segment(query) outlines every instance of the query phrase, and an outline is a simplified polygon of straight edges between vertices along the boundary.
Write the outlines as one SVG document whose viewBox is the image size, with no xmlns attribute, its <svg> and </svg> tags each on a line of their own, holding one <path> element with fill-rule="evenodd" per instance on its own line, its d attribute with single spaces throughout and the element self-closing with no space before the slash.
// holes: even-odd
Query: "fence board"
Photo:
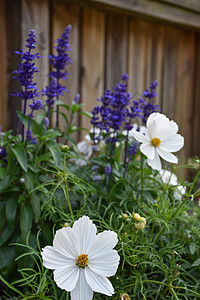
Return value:
<svg viewBox="0 0 200 300">
<path fill-rule="evenodd" d="M 71 46 L 71 52 L 68 53 L 72 60 L 72 64 L 68 65 L 67 69 L 70 74 L 67 80 L 62 80 L 62 84 L 66 86 L 69 91 L 59 98 L 65 103 L 70 104 L 77 93 L 80 92 L 79 77 L 79 63 L 80 65 L 79 52 L 80 44 L 79 37 L 80 33 L 79 31 L 80 9 L 78 5 L 69 4 L 59 1 L 53 1 L 52 19 L 52 40 L 55 41 L 61 36 L 65 29 L 68 25 L 72 25 L 72 28 L 70 36 L 69 42 Z M 60 125 L 63 129 L 66 125 L 64 119 L 60 117 Z M 61 111 L 66 112 L 64 109 L 60 108 Z M 52 48 L 55 45 L 53 41 Z M 55 119 L 54 122 L 55 124 Z"/>
<path fill-rule="evenodd" d="M 105 39 L 105 21 L 104 14 L 101 12 L 89 9 L 84 9 L 83 13 L 82 22 L 82 43 L 81 76 L 81 96 L 82 102 L 85 104 L 84 109 L 90 112 L 92 108 L 97 105 L 96 99 L 103 95 L 104 85 L 104 67 Z M 89 118 L 83 117 L 81 121 L 81 126 L 84 127 L 89 128 L 91 127 Z"/>
<path fill-rule="evenodd" d="M 199 157 L 200 158 L 200 112 L 200 34 L 197 34 L 196 39 L 196 55 L 195 59 L 196 65 L 196 73 L 194 95 L 194 100 L 193 121 L 193 140 L 192 155 L 195 155 Z"/>
<path fill-rule="evenodd" d="M 170 119 L 174 119 L 175 115 L 176 92 L 176 79 L 177 67 L 178 45 L 178 37 L 181 35 L 181 31 L 173 28 L 171 27 L 167 27 L 166 30 L 166 37 L 164 46 L 165 48 L 164 62 L 163 69 L 163 85 L 161 99 L 162 97 L 162 112 L 167 115 Z"/>
<path fill-rule="evenodd" d="M 146 87 L 145 84 L 146 84 L 145 79 L 146 75 L 147 53 L 148 46 L 149 24 L 143 21 L 131 19 L 129 26 L 129 37 L 128 46 L 129 44 L 128 53 L 128 73 L 130 77 L 129 84 L 129 89 L 132 94 L 137 96 L 143 92 Z"/>
<path fill-rule="evenodd" d="M 158 95 L 153 101 L 160 106 L 161 106 L 161 97 L 163 69 L 164 49 L 165 31 L 164 26 L 154 23 L 150 24 L 149 23 L 149 28 L 148 47 L 146 73 L 146 77 L 145 84 L 147 88 L 149 87 L 150 83 L 156 80 L 158 81 L 158 85 L 156 90 Z"/>
<path fill-rule="evenodd" d="M 0 2 L 0 54 L 1 52 L 0 59 L 0 107 L 0 123 L 2 131 L 6 131 L 6 28 L 5 9 L 5 5 L 4 0 Z"/>
<path fill-rule="evenodd" d="M 193 101 L 194 79 L 194 63 L 195 65 L 194 57 L 194 53 L 195 41 L 193 32 L 182 32 L 179 36 L 179 40 L 177 62 L 176 86 L 177 90 L 175 110 L 175 119 L 179 125 L 180 132 L 185 138 L 185 143 L 183 151 L 181 153 L 182 158 L 191 156 L 192 150 L 192 133 L 193 111 Z"/>
<path fill-rule="evenodd" d="M 10 95 L 16 91 L 14 90 L 20 91 L 20 85 L 17 80 L 14 80 L 13 77 L 14 76 L 13 71 L 17 69 L 18 64 L 20 61 L 19 56 L 15 55 L 15 51 L 21 48 L 21 0 L 5 0 L 6 10 L 6 43 L 7 51 L 6 49 L 7 59 L 7 129 L 13 129 L 13 133 L 17 133 L 16 132 L 18 121 L 16 117 L 16 110 L 21 110 L 21 101 L 16 97 Z"/>
<path fill-rule="evenodd" d="M 47 80 L 48 80 L 47 76 L 49 68 L 48 66 L 49 44 L 49 39 L 50 35 L 49 28 L 49 5 L 48 0 L 22 0 L 22 47 L 24 47 L 28 35 L 30 30 L 33 29 L 35 30 L 36 38 L 37 42 L 36 46 L 36 50 L 42 57 L 36 61 L 36 65 L 39 70 L 35 75 L 34 79 L 36 80 L 38 89 L 40 90 L 44 88 L 47 84 Z"/>
<path fill-rule="evenodd" d="M 105 74 L 106 88 L 111 88 L 120 80 L 122 73 L 127 72 L 127 39 L 128 41 L 127 32 L 128 24 L 127 19 L 122 15 L 117 15 L 111 14 L 107 16 L 106 40 L 106 63 Z"/>
</svg>

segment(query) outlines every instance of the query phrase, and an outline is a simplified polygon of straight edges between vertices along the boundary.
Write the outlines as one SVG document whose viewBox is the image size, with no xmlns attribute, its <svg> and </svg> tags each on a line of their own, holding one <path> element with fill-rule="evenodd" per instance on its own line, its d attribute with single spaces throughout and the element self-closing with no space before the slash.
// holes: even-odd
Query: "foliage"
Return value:
<svg viewBox="0 0 200 300">
<path fill-rule="evenodd" d="M 111 91 L 107 90 L 101 100 L 103 109 L 98 106 L 92 112 L 92 122 L 93 128 L 85 140 L 77 144 L 73 138 L 73 133 L 80 130 L 74 122 L 79 114 L 91 115 L 82 111 L 83 106 L 77 98 L 69 105 L 58 100 L 54 85 L 53 102 L 48 102 L 35 119 L 21 112 L 17 112 L 22 131 L 15 135 L 10 131 L 1 134 L 0 145 L 0 209 L 1 213 L 0 224 L 0 259 L 1 299 L 70 299 L 70 294 L 57 287 L 53 279 L 53 272 L 42 267 L 41 248 L 51 244 L 56 230 L 65 226 L 71 226 L 81 215 L 88 215 L 95 223 L 99 231 L 112 230 L 118 234 L 117 250 L 121 258 L 117 274 L 111 278 L 116 294 L 109 299 L 126 299 L 121 295 L 126 292 L 131 299 L 159 300 L 164 299 L 200 299 L 199 275 L 200 257 L 200 227 L 199 222 L 200 212 L 197 200 L 199 191 L 196 185 L 199 173 L 192 183 L 183 181 L 182 167 L 167 167 L 170 171 L 177 174 L 179 185 L 184 186 L 184 194 L 178 193 L 178 186 L 166 183 L 158 171 L 151 168 L 147 163 L 146 158 L 139 150 L 131 133 L 134 126 L 133 121 L 139 118 L 145 122 L 149 114 L 159 109 L 150 102 L 155 95 L 156 82 L 151 85 L 138 100 L 132 100 L 132 96 L 126 92 L 128 77 L 126 73 L 122 78 L 123 83 Z M 50 127 L 47 121 L 55 113 L 63 116 L 67 126 L 63 130 Z M 32 139 L 24 136 L 24 128 L 30 130 L 33 135 Z M 108 299 L 106 296 L 96 293 L 94 299 Z M 116 98 L 118 102 L 118 109 L 114 106 Z M 56 107 L 63 107 L 59 111 Z"/>
</svg>

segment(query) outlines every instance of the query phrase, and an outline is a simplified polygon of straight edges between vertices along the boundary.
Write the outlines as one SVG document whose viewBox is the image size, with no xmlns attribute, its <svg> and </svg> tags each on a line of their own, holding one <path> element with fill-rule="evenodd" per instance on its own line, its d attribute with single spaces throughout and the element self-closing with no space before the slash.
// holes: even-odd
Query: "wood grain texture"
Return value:
<svg viewBox="0 0 200 300">
<path fill-rule="evenodd" d="M 163 73 L 162 90 L 161 94 L 162 102 L 161 109 L 162 107 L 162 112 L 167 115 L 170 119 L 174 119 L 175 115 L 175 107 L 177 90 L 176 85 L 177 62 L 178 56 L 178 38 L 181 34 L 181 31 L 169 26 L 167 27 L 166 28 L 166 37 L 164 43 L 164 50 Z"/>
<path fill-rule="evenodd" d="M 180 34 L 178 38 L 178 54 L 177 58 L 176 81 L 176 87 L 177 91 L 176 95 L 175 112 L 175 119 L 179 125 L 179 130 L 181 134 L 185 137 L 185 144 L 183 149 L 181 152 L 181 158 L 190 157 L 192 153 L 192 138 L 193 108 L 193 102 L 194 80 L 195 54 L 195 37 L 193 32 L 189 32 L 185 31 Z"/>
<path fill-rule="evenodd" d="M 68 90 L 68 92 L 64 92 L 64 95 L 59 98 L 67 104 L 70 104 L 78 92 L 80 94 L 80 87 L 79 80 L 80 82 L 79 76 L 80 77 L 79 73 L 80 63 L 80 10 L 79 6 L 71 4 L 67 4 L 62 1 L 53 1 L 52 18 L 52 43 L 51 48 L 54 53 L 53 48 L 55 44 L 54 41 L 61 37 L 62 34 L 67 26 L 70 25 L 72 26 L 69 42 L 72 50 L 68 53 L 72 60 L 72 64 L 68 65 L 66 69 L 70 74 L 66 80 L 62 80 L 61 82 Z M 60 121 L 60 126 L 62 130 L 67 126 L 64 120 L 61 116 Z M 65 109 L 60 108 L 60 111 L 67 113 Z M 55 115 L 53 121 L 55 124 Z"/>
<path fill-rule="evenodd" d="M 196 48 L 195 63 L 196 69 L 195 73 L 194 90 L 194 98 L 193 117 L 193 136 L 192 155 L 194 156 L 198 156 L 200 159 L 200 35 L 199 32 L 196 36 Z"/>
<path fill-rule="evenodd" d="M 163 21 L 173 23 L 185 27 L 190 27 L 200 29 L 200 19 L 198 10 L 191 10 L 185 5 L 181 5 L 177 6 L 171 1 L 165 1 L 165 2 L 157 0 L 125 0 L 127 1 L 121 0 L 80 0 L 78 2 L 92 5 L 96 4 L 98 7 L 103 6 L 107 7 L 107 9 L 120 11 L 131 15 L 132 14 L 150 18 L 154 19 L 158 19 Z M 198 0 L 196 1 L 193 7 L 198 6 Z"/>
<path fill-rule="evenodd" d="M 41 58 L 36 60 L 36 66 L 40 71 L 34 75 L 34 79 L 37 83 L 38 90 L 42 90 L 47 85 L 48 79 L 47 75 L 49 70 L 48 60 L 49 50 L 50 29 L 49 24 L 50 20 L 49 19 L 50 15 L 49 4 L 48 0 L 22 0 L 22 18 L 21 22 L 22 28 L 22 48 L 24 48 L 29 32 L 31 29 L 35 30 L 36 38 L 37 42 L 35 51 L 39 52 Z"/>
<path fill-rule="evenodd" d="M 127 43 L 128 39 L 128 23 L 126 18 L 122 15 L 109 14 L 107 17 L 106 36 L 106 61 L 105 76 L 106 88 L 110 89 L 115 86 L 117 82 L 119 82 L 123 73 L 127 72 L 127 61 L 128 47 Z"/>
<path fill-rule="evenodd" d="M 136 19 L 131 19 L 129 23 L 129 28 L 128 51 L 128 64 L 127 69 L 130 77 L 129 82 L 129 89 L 133 96 L 136 97 L 141 96 L 146 87 L 146 75 L 147 57 L 148 53 L 149 35 L 149 27 L 150 29 L 149 23 Z"/>
<path fill-rule="evenodd" d="M 5 0 L 6 10 L 6 42 L 7 72 L 6 76 L 7 80 L 7 117 L 6 115 L 7 121 L 7 129 L 13 129 L 13 133 L 17 133 L 17 126 L 18 122 L 16 112 L 16 110 L 21 110 L 21 102 L 18 98 L 11 95 L 16 91 L 20 91 L 20 85 L 18 81 L 13 78 L 13 71 L 16 70 L 20 61 L 19 56 L 14 53 L 21 48 L 21 1 L 19 0 L 12 1 L 12 0 Z"/>
<path fill-rule="evenodd" d="M 7 103 L 6 94 L 7 85 L 6 78 L 6 30 L 5 5 L 5 1 L 3 0 L 1 1 L 0 2 L 0 71 L 1 69 L 0 76 L 0 123 L 2 131 L 6 131 L 6 115 L 7 111 L 6 104 Z"/>
<path fill-rule="evenodd" d="M 84 9 L 82 19 L 82 29 L 81 38 L 82 36 L 81 51 L 81 101 L 85 104 L 84 109 L 87 111 L 91 112 L 92 108 L 98 104 L 96 99 L 101 97 L 103 95 L 104 85 L 104 80 L 105 72 L 104 74 L 105 46 L 105 18 L 103 13 L 101 12 L 89 9 Z M 90 120 L 83 116 L 81 122 L 81 126 L 85 128 L 91 128 Z"/>
</svg>

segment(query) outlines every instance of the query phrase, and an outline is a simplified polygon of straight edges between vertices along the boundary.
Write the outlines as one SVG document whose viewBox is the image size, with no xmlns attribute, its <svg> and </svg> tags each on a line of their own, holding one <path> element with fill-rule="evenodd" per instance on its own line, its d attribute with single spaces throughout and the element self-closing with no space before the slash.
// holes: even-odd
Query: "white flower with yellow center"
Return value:
<svg viewBox="0 0 200 300">
<path fill-rule="evenodd" d="M 177 157 L 170 152 L 177 152 L 183 147 L 184 143 L 184 138 L 179 134 L 177 134 L 178 130 L 178 125 L 174 121 L 170 121 L 165 115 L 158 113 L 152 113 L 147 119 L 145 136 L 141 133 L 136 131 L 134 135 L 136 140 L 142 143 L 140 147 L 141 152 L 147 157 L 147 161 L 148 165 L 157 170 L 161 170 L 161 164 L 160 157 L 169 162 L 174 163 L 178 163 Z"/>
<path fill-rule="evenodd" d="M 91 300 L 93 297 L 93 291 L 101 293 L 110 296 L 115 293 L 113 287 L 107 277 L 113 276 L 116 272 L 119 264 L 119 256 L 116 250 L 113 250 L 118 241 L 116 232 L 110 231 L 104 231 L 101 233 L 97 234 L 97 229 L 89 217 L 84 216 L 75 221 L 73 227 L 64 227 L 56 232 L 53 242 L 53 246 L 46 246 L 42 252 L 43 264 L 46 268 L 54 270 L 54 279 L 59 288 L 71 292 L 71 300 Z"/>
</svg>

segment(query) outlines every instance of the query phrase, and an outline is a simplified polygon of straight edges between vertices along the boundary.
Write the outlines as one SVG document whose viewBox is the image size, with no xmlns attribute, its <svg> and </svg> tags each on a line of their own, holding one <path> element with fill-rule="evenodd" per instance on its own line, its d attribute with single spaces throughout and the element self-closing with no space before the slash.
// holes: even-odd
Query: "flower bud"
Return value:
<svg viewBox="0 0 200 300">
<path fill-rule="evenodd" d="M 122 293 L 124 294 L 120 294 L 120 300 L 131 300 L 131 299 L 127 293 Z"/>
<path fill-rule="evenodd" d="M 141 220 L 141 216 L 137 213 L 134 213 L 133 216 L 134 220 L 138 222 L 142 221 Z"/>
<path fill-rule="evenodd" d="M 69 150 L 69 146 L 67 145 L 62 145 L 60 148 L 62 152 L 67 152 Z"/>
<path fill-rule="evenodd" d="M 143 217 L 141 217 L 141 219 L 139 223 L 135 223 L 134 226 L 136 229 L 140 230 L 144 229 L 144 228 L 146 225 L 146 219 Z"/>
<path fill-rule="evenodd" d="M 20 178 L 20 180 L 19 180 L 21 184 L 24 184 L 25 183 L 25 179 L 24 178 Z"/>
<path fill-rule="evenodd" d="M 127 219 L 128 218 L 128 214 L 126 213 L 122 213 L 122 218 Z"/>
</svg>

